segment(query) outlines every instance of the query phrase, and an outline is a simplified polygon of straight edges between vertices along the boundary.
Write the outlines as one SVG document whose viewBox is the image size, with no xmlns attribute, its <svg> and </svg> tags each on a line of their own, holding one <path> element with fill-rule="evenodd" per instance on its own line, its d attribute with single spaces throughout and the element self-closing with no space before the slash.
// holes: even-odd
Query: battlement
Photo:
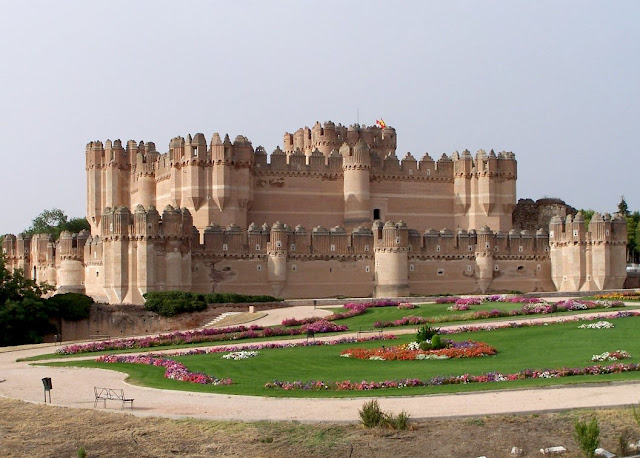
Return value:
<svg viewBox="0 0 640 458">
<path fill-rule="evenodd" d="M 549 227 L 550 235 L 550 242 L 552 246 L 563 246 L 579 244 L 591 244 L 595 243 L 600 244 L 618 244 L 627 242 L 627 230 L 626 221 L 624 217 L 617 213 L 612 216 L 607 213 L 602 215 L 599 213 L 594 213 L 587 229 L 583 214 L 579 211 L 574 217 L 567 215 L 564 219 L 558 216 L 554 216 L 551 220 Z"/>
</svg>

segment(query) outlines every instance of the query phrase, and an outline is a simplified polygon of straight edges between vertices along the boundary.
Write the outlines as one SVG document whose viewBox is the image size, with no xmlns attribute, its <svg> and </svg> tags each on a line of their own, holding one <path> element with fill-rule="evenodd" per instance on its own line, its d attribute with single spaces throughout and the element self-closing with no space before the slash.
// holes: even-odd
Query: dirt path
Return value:
<svg viewBox="0 0 640 458">
<path fill-rule="evenodd" d="M 125 412 L 140 416 L 187 417 L 207 419 L 254 421 L 256 420 L 295 420 L 303 422 L 358 422 L 358 410 L 367 398 L 317 399 L 293 399 L 195 393 L 154 389 L 130 385 L 125 382 L 126 374 L 113 371 L 97 369 L 45 367 L 31 366 L 15 359 L 52 352 L 52 346 L 37 346 L 28 348 L 17 348 L 0 353 L 0 396 L 36 403 L 43 403 L 42 377 L 51 377 L 53 382 L 52 399 L 54 405 L 93 410 L 93 385 L 124 389 L 127 397 L 135 398 L 134 410 Z M 518 413 L 549 412 L 574 408 L 591 408 L 636 405 L 640 399 L 640 382 L 622 383 L 505 391 L 497 391 L 444 395 L 378 398 L 382 409 L 392 412 L 406 411 L 415 419 Z M 270 320 L 278 323 L 282 318 L 320 315 L 310 307 L 296 307 L 270 314 Z M 559 321 L 561 317 L 541 317 L 527 321 Z M 121 411 L 113 401 L 109 411 Z M 272 324 L 266 316 L 263 324 Z"/>
</svg>

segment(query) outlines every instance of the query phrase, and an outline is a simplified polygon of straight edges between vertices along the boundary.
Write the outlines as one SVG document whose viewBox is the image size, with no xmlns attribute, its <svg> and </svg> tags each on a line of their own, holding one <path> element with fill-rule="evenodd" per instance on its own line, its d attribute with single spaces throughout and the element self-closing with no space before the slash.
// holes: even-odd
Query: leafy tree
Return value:
<svg viewBox="0 0 640 458">
<path fill-rule="evenodd" d="M 90 226 L 86 218 L 73 218 L 69 219 L 63 211 L 56 208 L 49 210 L 45 210 L 32 220 L 31 226 L 22 233 L 26 235 L 31 235 L 39 233 L 44 233 L 49 234 L 57 239 L 62 231 L 78 232 L 84 229 L 90 230 Z"/>
<path fill-rule="evenodd" d="M 625 196 L 621 196 L 621 200 L 619 204 L 618 205 L 618 213 L 619 213 L 627 218 L 630 214 L 629 209 L 628 211 L 628 206 L 624 197 Z"/>
<path fill-rule="evenodd" d="M 581 212 L 584 217 L 586 227 L 588 228 L 588 227 L 593 216 L 595 212 L 595 210 L 589 209 L 580 209 L 579 212 Z"/>
<path fill-rule="evenodd" d="M 1 252 L 0 255 L 0 330 L 0 346 L 17 345 L 42 342 L 44 335 L 58 332 L 54 323 L 56 318 L 63 318 L 69 320 L 79 320 L 87 317 L 93 300 L 89 297 L 81 294 L 69 293 L 54 296 L 48 299 L 42 299 L 43 295 L 53 290 L 53 286 L 43 283 L 39 284 L 23 275 L 22 271 L 18 269 L 12 272 L 8 270 Z"/>
</svg>

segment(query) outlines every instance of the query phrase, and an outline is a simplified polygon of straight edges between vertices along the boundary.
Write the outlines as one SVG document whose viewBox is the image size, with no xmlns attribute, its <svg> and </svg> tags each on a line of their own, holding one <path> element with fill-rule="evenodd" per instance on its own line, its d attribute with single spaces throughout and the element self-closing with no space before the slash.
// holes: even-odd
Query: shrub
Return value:
<svg viewBox="0 0 640 458">
<path fill-rule="evenodd" d="M 408 427 L 408 423 L 410 416 L 407 412 L 401 411 L 397 416 L 389 415 L 388 419 L 389 423 L 394 429 L 401 430 L 406 430 Z"/>
<path fill-rule="evenodd" d="M 60 317 L 66 320 L 73 321 L 81 320 L 89 317 L 90 308 L 94 301 L 92 298 L 83 294 L 69 292 L 67 293 L 54 295 L 46 300 L 49 304 L 56 308 Z"/>
<path fill-rule="evenodd" d="M 404 411 L 402 411 L 396 416 L 385 412 L 381 410 L 377 400 L 372 400 L 365 403 L 359 411 L 361 422 L 365 427 L 370 428 L 378 426 L 388 426 L 394 429 L 402 430 L 406 430 L 408 426 L 408 422 L 410 415 Z"/>
<path fill-rule="evenodd" d="M 632 414 L 634 418 L 634 419 L 638 425 L 639 427 L 640 425 L 640 405 L 638 409 L 637 410 L 635 406 L 632 406 Z"/>
<path fill-rule="evenodd" d="M 369 428 L 381 425 L 383 422 L 385 416 L 378 403 L 377 400 L 372 400 L 365 403 L 359 411 L 359 415 L 361 419 L 361 423 L 366 427 Z"/>
<path fill-rule="evenodd" d="M 423 351 L 427 351 L 433 349 L 432 344 L 427 341 L 421 341 L 419 345 L 419 349 Z"/>
<path fill-rule="evenodd" d="M 431 342 L 431 346 L 433 350 L 441 349 L 445 347 L 445 345 L 441 340 L 440 336 L 436 334 L 432 337 Z"/>
<path fill-rule="evenodd" d="M 144 306 L 146 310 L 152 311 L 164 316 L 171 316 L 182 313 L 200 311 L 207 309 L 207 305 L 202 294 L 196 294 L 187 292 L 173 291 L 167 292 L 149 292 L 144 294 L 146 301 Z"/>
<path fill-rule="evenodd" d="M 176 291 L 168 291 L 166 292 L 148 292 L 144 294 L 146 310 L 152 311 L 164 316 L 172 316 L 180 313 L 200 311 L 205 310 L 208 304 L 225 303 L 273 302 L 283 300 L 271 296 L 261 295 L 242 295 L 234 293 L 210 293 L 206 294 Z"/>
<path fill-rule="evenodd" d="M 587 458 L 594 458 L 595 450 L 599 445 L 600 442 L 599 437 L 600 432 L 597 420 L 595 417 L 589 422 L 577 420 L 575 424 L 575 428 L 574 437 L 580 448 Z"/>
<path fill-rule="evenodd" d="M 433 328 L 428 324 L 427 324 L 420 327 L 417 332 L 416 337 L 416 341 L 421 342 L 431 340 L 432 337 L 438 333 L 439 329 L 437 328 Z"/>
</svg>

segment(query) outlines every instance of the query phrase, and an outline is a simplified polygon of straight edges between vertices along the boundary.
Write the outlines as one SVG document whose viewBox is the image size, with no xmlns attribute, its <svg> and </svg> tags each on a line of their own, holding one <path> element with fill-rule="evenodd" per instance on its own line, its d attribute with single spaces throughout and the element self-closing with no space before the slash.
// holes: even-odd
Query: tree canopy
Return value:
<svg viewBox="0 0 640 458">
<path fill-rule="evenodd" d="M 73 218 L 69 219 L 63 211 L 57 208 L 54 208 L 49 210 L 45 210 L 33 219 L 30 227 L 23 232 L 23 235 L 33 235 L 39 233 L 51 234 L 55 239 L 59 238 L 60 233 L 66 230 L 73 233 L 77 233 L 84 229 L 90 230 L 90 225 L 85 218 Z"/>
<path fill-rule="evenodd" d="M 0 346 L 17 345 L 42 342 L 45 335 L 59 332 L 54 323 L 61 318 L 69 320 L 79 320 L 87 317 L 93 300 L 89 297 L 82 294 L 70 293 L 56 295 L 47 299 L 41 297 L 55 288 L 45 283 L 38 283 L 26 277 L 20 269 L 10 271 L 6 267 L 2 253 L 0 253 L 0 330 Z"/>
</svg>

